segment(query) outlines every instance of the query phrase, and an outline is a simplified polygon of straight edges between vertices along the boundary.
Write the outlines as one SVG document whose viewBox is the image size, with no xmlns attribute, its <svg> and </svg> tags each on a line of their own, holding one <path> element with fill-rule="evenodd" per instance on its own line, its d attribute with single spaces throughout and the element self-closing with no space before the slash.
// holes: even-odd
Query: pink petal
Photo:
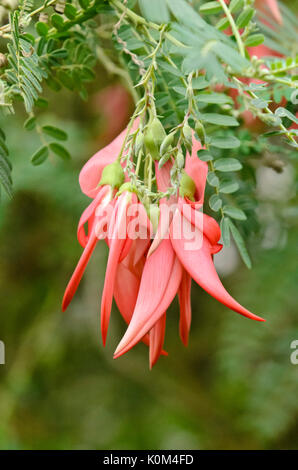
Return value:
<svg viewBox="0 0 298 470">
<path fill-rule="evenodd" d="M 170 172 L 172 165 L 172 163 L 169 159 L 169 161 L 165 163 L 162 167 L 163 168 L 159 168 L 158 163 L 158 161 L 155 162 L 155 170 L 157 186 L 160 191 L 165 192 L 171 185 Z"/>
<path fill-rule="evenodd" d="M 255 5 L 258 9 L 268 15 L 269 14 L 271 13 L 272 18 L 274 18 L 279 24 L 283 23 L 281 14 L 276 0 L 256 0 Z"/>
<path fill-rule="evenodd" d="M 185 170 L 188 175 L 192 178 L 195 184 L 196 188 L 195 194 L 194 196 L 195 202 L 186 199 L 189 204 L 196 209 L 202 206 L 204 199 L 204 195 L 207 175 L 208 173 L 208 164 L 200 160 L 197 155 L 197 150 L 203 147 L 195 140 L 193 140 L 194 143 L 191 157 L 187 153 L 185 164 Z"/>
<path fill-rule="evenodd" d="M 180 286 L 178 291 L 178 295 L 180 307 L 180 320 L 179 325 L 180 335 L 181 339 L 185 346 L 187 346 L 191 322 L 191 277 L 187 271 L 183 270 L 182 278 Z"/>
<path fill-rule="evenodd" d="M 80 244 L 84 247 L 86 246 L 88 239 L 88 237 L 85 232 L 84 225 L 94 214 L 95 211 L 97 207 L 109 189 L 107 186 L 103 186 L 98 193 L 96 197 L 87 208 L 83 212 L 79 221 L 77 232 L 77 237 Z"/>
<path fill-rule="evenodd" d="M 155 365 L 161 354 L 164 342 L 165 335 L 166 321 L 166 313 L 164 313 L 155 324 L 150 331 L 149 334 L 150 341 L 149 358 L 150 370 Z"/>
<path fill-rule="evenodd" d="M 92 198 L 94 198 L 99 190 L 98 185 L 101 178 L 102 171 L 105 166 L 111 163 L 113 163 L 118 156 L 126 134 L 127 129 L 125 129 L 108 145 L 99 151 L 92 157 L 91 157 L 83 167 L 80 173 L 79 178 L 79 182 L 83 193 Z M 140 120 L 136 119 L 132 127 L 132 131 L 138 127 L 139 121 Z"/>
<path fill-rule="evenodd" d="M 83 275 L 92 253 L 98 240 L 94 232 L 93 232 L 90 237 L 86 246 L 76 267 L 74 272 L 66 288 L 62 303 L 62 311 L 65 311 L 72 299 L 75 293 Z"/>
<path fill-rule="evenodd" d="M 167 309 L 177 292 L 181 281 L 182 272 L 182 268 L 180 263 L 174 255 L 170 240 L 164 240 L 153 254 L 146 261 L 143 272 L 137 301 L 131 322 L 115 353 L 115 357 L 119 357 L 130 349 L 149 331 Z"/>
<path fill-rule="evenodd" d="M 190 222 L 195 225 L 198 230 L 202 231 L 212 245 L 217 245 L 218 242 L 221 236 L 221 231 L 219 225 L 215 219 L 200 211 L 194 209 L 184 202 L 183 198 L 179 198 L 179 208 L 184 217 Z"/>
<path fill-rule="evenodd" d="M 231 297 L 225 289 L 220 280 L 215 269 L 212 258 L 212 247 L 205 235 L 203 238 L 203 244 L 201 248 L 197 250 L 185 250 L 185 240 L 181 239 L 171 239 L 173 247 L 179 259 L 184 267 L 195 281 L 205 290 L 216 299 L 231 309 L 249 318 L 260 321 L 265 321 L 260 317 L 256 316 L 243 307 Z M 176 212 L 173 223 L 175 222 Z"/>
<path fill-rule="evenodd" d="M 101 328 L 103 343 L 105 345 L 112 304 L 115 280 L 117 268 L 121 253 L 125 244 L 126 239 L 119 238 L 119 233 L 121 232 L 121 228 L 125 222 L 126 217 L 127 199 L 127 194 L 123 193 L 118 199 L 115 208 L 116 214 L 114 227 L 110 239 L 109 248 L 110 246 L 108 261 L 106 269 L 105 279 L 101 304 Z"/>
<path fill-rule="evenodd" d="M 132 250 L 123 262 L 119 263 L 118 265 L 114 289 L 114 297 L 118 308 L 123 318 L 127 324 L 129 324 L 135 307 L 140 283 L 141 273 L 138 276 L 138 269 L 134 268 L 133 261 L 135 254 Z M 146 334 L 141 340 L 149 347 L 149 334 Z M 133 249 L 135 245 L 139 245 L 140 239 L 133 242 Z M 164 355 L 168 355 L 163 349 L 160 354 Z"/>
</svg>

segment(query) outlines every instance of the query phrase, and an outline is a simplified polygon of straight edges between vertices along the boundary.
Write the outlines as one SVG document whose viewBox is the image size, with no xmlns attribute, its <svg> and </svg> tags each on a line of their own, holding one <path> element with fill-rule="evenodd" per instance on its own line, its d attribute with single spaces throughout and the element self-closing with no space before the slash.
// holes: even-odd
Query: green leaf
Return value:
<svg viewBox="0 0 298 470">
<path fill-rule="evenodd" d="M 40 21 L 36 23 L 35 27 L 37 32 L 39 36 L 47 36 L 48 30 L 49 30 L 49 26 L 45 23 Z"/>
<path fill-rule="evenodd" d="M 213 194 L 210 198 L 209 201 L 209 205 L 212 210 L 216 212 L 219 211 L 222 206 L 222 201 L 218 195 L 217 194 Z"/>
<path fill-rule="evenodd" d="M 254 98 L 256 99 L 252 99 L 251 102 L 252 105 L 259 109 L 263 109 L 267 107 L 268 106 L 268 102 L 264 100 L 259 98 Z"/>
<path fill-rule="evenodd" d="M 213 1 L 203 4 L 200 8 L 200 12 L 207 15 L 211 14 L 215 14 L 221 12 L 222 10 L 222 8 L 218 1 Z"/>
<path fill-rule="evenodd" d="M 234 117 L 226 115 L 214 113 L 205 113 L 201 115 L 202 120 L 203 120 L 209 123 L 214 124 L 221 126 L 238 126 L 239 124 L 237 120 Z"/>
<path fill-rule="evenodd" d="M 241 169 L 242 168 L 242 164 L 236 159 L 232 158 L 223 158 L 216 160 L 214 164 L 216 170 L 219 171 L 224 172 L 237 171 Z"/>
<path fill-rule="evenodd" d="M 72 20 L 76 17 L 78 12 L 76 8 L 72 5 L 70 3 L 66 3 L 64 13 L 67 18 L 71 20 Z"/>
<path fill-rule="evenodd" d="M 265 39 L 264 35 L 262 34 L 254 34 L 249 36 L 248 36 L 246 40 L 245 41 L 245 46 L 250 47 L 257 46 L 263 43 Z"/>
<path fill-rule="evenodd" d="M 54 13 L 51 17 L 51 22 L 54 27 L 59 31 L 62 30 L 62 29 L 64 25 L 64 21 L 61 15 Z"/>
<path fill-rule="evenodd" d="M 209 82 L 207 81 L 205 77 L 201 76 L 195 78 L 193 78 L 192 83 L 192 87 L 194 90 L 198 90 L 203 89 L 209 86 Z"/>
<path fill-rule="evenodd" d="M 66 58 L 68 57 L 68 51 L 66 49 L 62 48 L 61 49 L 57 49 L 52 51 L 51 53 L 51 57 L 54 57 L 55 59 Z"/>
<path fill-rule="evenodd" d="M 200 160 L 207 162 L 213 160 L 213 157 L 207 150 L 201 149 L 202 150 L 198 150 L 197 155 L 198 156 Z"/>
<path fill-rule="evenodd" d="M 72 77 L 71 74 L 68 73 L 62 70 L 59 70 L 58 73 L 58 77 L 61 83 L 68 89 L 72 91 L 73 91 L 74 87 L 74 82 Z"/>
<path fill-rule="evenodd" d="M 44 109 L 48 107 L 48 101 L 46 99 L 39 97 L 35 102 L 35 106 L 40 107 L 38 108 Z"/>
<path fill-rule="evenodd" d="M 33 130 L 36 126 L 36 117 L 30 117 L 25 121 L 24 126 L 24 128 L 29 131 Z"/>
<path fill-rule="evenodd" d="M 238 148 L 240 145 L 240 140 L 233 136 L 228 136 L 224 137 L 213 137 L 211 140 L 210 145 L 217 148 L 227 149 Z"/>
<path fill-rule="evenodd" d="M 31 158 L 31 163 L 36 166 L 42 164 L 48 157 L 49 151 L 47 146 L 44 146 L 37 150 Z"/>
<path fill-rule="evenodd" d="M 254 8 L 250 7 L 246 7 L 242 12 L 237 19 L 236 24 L 238 28 L 242 28 L 246 27 L 253 17 L 255 13 L 255 12 Z"/>
<path fill-rule="evenodd" d="M 240 254 L 244 262 L 249 269 L 250 269 L 252 265 L 250 257 L 246 248 L 245 243 L 242 236 L 239 231 L 231 220 L 229 220 L 229 227 L 232 235 L 238 248 Z"/>
<path fill-rule="evenodd" d="M 47 125 L 42 127 L 42 131 L 46 134 L 58 140 L 65 141 L 68 139 L 67 133 L 60 129 L 53 126 Z"/>
<path fill-rule="evenodd" d="M 244 4 L 244 0 L 231 0 L 229 7 L 230 12 L 233 13 L 237 12 L 238 11 L 243 8 Z"/>
<path fill-rule="evenodd" d="M 211 186 L 216 187 L 219 185 L 219 179 L 214 172 L 208 172 L 207 179 L 208 182 Z"/>
<path fill-rule="evenodd" d="M 221 220 L 220 224 L 221 234 L 224 246 L 230 246 L 230 231 L 229 218 L 227 217 L 223 217 Z"/>
<path fill-rule="evenodd" d="M 79 0 L 79 3 L 82 9 L 87 10 L 90 4 L 90 0 Z"/>
<path fill-rule="evenodd" d="M 50 146 L 51 151 L 55 153 L 56 155 L 65 160 L 69 160 L 71 157 L 68 151 L 61 145 L 57 143 L 50 143 L 49 148 Z"/>
<path fill-rule="evenodd" d="M 229 24 L 229 20 L 225 17 L 221 19 L 215 24 L 217 25 L 215 25 L 218 30 L 222 31 L 228 28 L 230 23 Z"/>
<path fill-rule="evenodd" d="M 195 98 L 199 102 L 209 103 L 213 104 L 225 104 L 227 103 L 232 104 L 233 102 L 232 98 L 223 93 L 218 93 L 215 92 L 211 93 L 201 93 L 197 94 Z"/>
<path fill-rule="evenodd" d="M 166 1 L 156 0 L 139 0 L 139 4 L 142 14 L 147 20 L 152 21 L 158 23 L 167 23 L 170 21 L 170 17 Z"/>
<path fill-rule="evenodd" d="M 247 218 L 244 212 L 240 209 L 233 206 L 225 205 L 223 208 L 223 213 L 237 220 L 246 220 Z"/>
<path fill-rule="evenodd" d="M 298 124 L 298 120 L 295 115 L 294 115 L 288 110 L 282 107 L 280 107 L 276 109 L 275 114 L 276 116 L 281 117 L 286 117 L 295 123 Z"/>
<path fill-rule="evenodd" d="M 236 182 L 225 182 L 221 184 L 220 183 L 219 191 L 222 193 L 226 194 L 230 194 L 236 192 L 239 188 L 239 184 Z"/>
</svg>

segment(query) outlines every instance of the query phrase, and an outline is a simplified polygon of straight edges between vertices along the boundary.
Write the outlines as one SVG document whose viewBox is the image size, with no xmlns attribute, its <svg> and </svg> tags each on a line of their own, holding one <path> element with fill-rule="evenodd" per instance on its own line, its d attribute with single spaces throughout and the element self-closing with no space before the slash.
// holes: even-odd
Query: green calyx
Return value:
<svg viewBox="0 0 298 470">
<path fill-rule="evenodd" d="M 150 154 L 154 160 L 159 160 L 161 156 L 160 153 L 160 147 L 166 136 L 166 133 L 161 123 L 157 117 L 153 117 L 149 122 L 145 133 L 144 140 L 145 145 L 146 149 Z"/>
<path fill-rule="evenodd" d="M 105 185 L 109 185 L 113 188 L 119 188 L 123 183 L 125 179 L 125 177 L 123 169 L 119 161 L 118 160 L 108 165 L 103 169 L 101 179 L 99 183 L 99 186 Z"/>
<path fill-rule="evenodd" d="M 117 196 L 119 196 L 124 192 L 136 193 L 137 194 L 136 188 L 133 186 L 131 182 L 124 182 L 120 187 L 117 193 Z"/>
<path fill-rule="evenodd" d="M 194 196 L 196 189 L 195 183 L 191 177 L 184 171 L 183 170 L 182 175 L 180 180 L 179 193 L 182 198 L 186 197 L 192 201 L 195 201 Z"/>
<path fill-rule="evenodd" d="M 152 224 L 153 230 L 155 234 L 157 232 L 159 220 L 160 210 L 157 204 L 150 204 L 148 212 L 148 215 Z"/>
</svg>

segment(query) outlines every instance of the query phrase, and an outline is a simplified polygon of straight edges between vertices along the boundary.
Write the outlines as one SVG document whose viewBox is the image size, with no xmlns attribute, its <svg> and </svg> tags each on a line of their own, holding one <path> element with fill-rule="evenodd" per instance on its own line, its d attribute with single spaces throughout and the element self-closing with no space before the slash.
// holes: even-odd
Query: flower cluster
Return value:
<svg viewBox="0 0 298 470">
<path fill-rule="evenodd" d="M 195 280 L 203 289 L 227 307 L 249 318 L 260 321 L 264 320 L 251 313 L 230 296 L 220 281 L 213 263 L 213 255 L 223 248 L 219 242 L 221 234 L 218 223 L 211 217 L 202 212 L 208 165 L 197 157 L 197 152 L 202 146 L 191 133 L 191 141 L 179 174 L 177 191 L 171 191 L 173 171 L 178 164 L 171 156 L 162 166 L 157 157 L 152 160 L 152 154 L 170 140 L 163 136 L 163 143 L 157 142 L 158 132 L 157 126 L 147 125 L 147 133 L 141 145 L 145 147 L 145 164 L 151 164 L 150 174 L 160 198 L 152 205 L 149 196 L 140 191 L 133 177 L 140 169 L 135 167 L 125 145 L 133 137 L 136 147 L 140 146 L 137 139 L 142 133 L 138 118 L 131 121 L 131 126 L 120 134 L 115 140 L 92 157 L 83 168 L 79 178 L 81 190 L 93 200 L 82 214 L 78 227 L 78 239 L 84 250 L 66 289 L 63 301 L 63 311 L 67 308 L 73 297 L 92 253 L 99 240 L 105 240 L 109 248 L 109 253 L 101 304 L 101 331 L 104 345 L 106 340 L 112 304 L 114 298 L 122 316 L 128 325 L 127 331 L 115 351 L 115 358 L 119 357 L 141 341 L 149 346 L 150 368 L 154 365 L 161 354 L 167 354 L 163 349 L 167 309 L 177 294 L 180 306 L 180 335 L 183 343 L 187 345 L 191 321 L 191 279 Z"/>
</svg>

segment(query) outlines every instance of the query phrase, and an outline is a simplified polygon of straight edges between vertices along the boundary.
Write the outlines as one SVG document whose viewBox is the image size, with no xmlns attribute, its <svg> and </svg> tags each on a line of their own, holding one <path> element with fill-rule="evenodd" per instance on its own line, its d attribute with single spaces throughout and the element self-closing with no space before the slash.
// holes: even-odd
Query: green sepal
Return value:
<svg viewBox="0 0 298 470">
<path fill-rule="evenodd" d="M 191 177 L 184 171 L 183 170 L 182 175 L 180 181 L 179 191 L 179 195 L 182 197 L 186 197 L 192 201 L 195 201 L 194 196 L 196 189 L 195 183 Z"/>
<path fill-rule="evenodd" d="M 125 177 L 123 169 L 119 161 L 118 160 L 108 165 L 103 169 L 101 178 L 99 184 L 99 186 L 105 185 L 109 185 L 113 188 L 120 188 L 120 187 L 123 183 L 125 179 Z"/>
<path fill-rule="evenodd" d="M 149 120 L 148 126 L 145 133 L 144 142 L 147 150 L 150 154 L 154 160 L 159 160 L 161 156 L 160 153 L 160 147 L 163 141 L 166 136 L 166 133 L 161 123 L 157 117 L 154 117 L 150 122 Z"/>
</svg>

